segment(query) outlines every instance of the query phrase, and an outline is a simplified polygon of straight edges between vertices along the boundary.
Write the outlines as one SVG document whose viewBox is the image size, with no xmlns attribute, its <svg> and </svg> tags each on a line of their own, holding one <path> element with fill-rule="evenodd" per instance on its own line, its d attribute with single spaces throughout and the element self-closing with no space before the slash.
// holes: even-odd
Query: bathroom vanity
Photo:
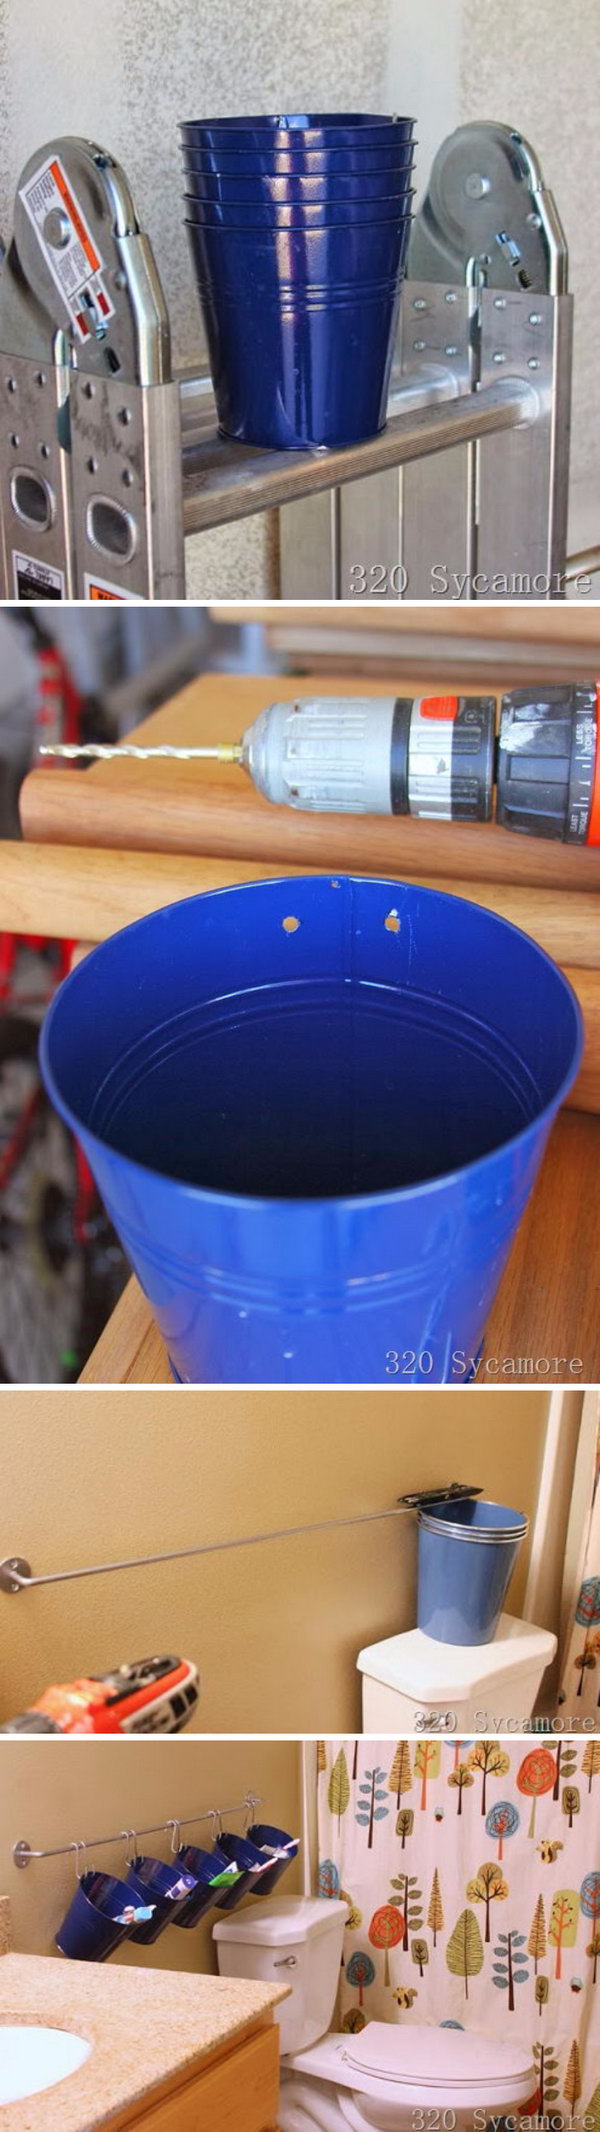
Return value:
<svg viewBox="0 0 600 2132">
<path fill-rule="evenodd" d="M 130 1967 L 56 1962 L 46 1957 L 5 1954 L 0 1963 L 0 2074 L 2 2065 L 2 2026 L 23 2026 L 68 2031 L 92 2046 L 83 2064 L 50 2087 L 5 2104 L 0 2112 L 4 2132 L 96 2132 L 105 2127 L 115 2132 L 209 2132 L 278 2132 L 279 2037 L 272 2013 L 288 1989 L 252 1981 Z M 36 2061 L 32 2036 L 31 2065 Z"/>
</svg>

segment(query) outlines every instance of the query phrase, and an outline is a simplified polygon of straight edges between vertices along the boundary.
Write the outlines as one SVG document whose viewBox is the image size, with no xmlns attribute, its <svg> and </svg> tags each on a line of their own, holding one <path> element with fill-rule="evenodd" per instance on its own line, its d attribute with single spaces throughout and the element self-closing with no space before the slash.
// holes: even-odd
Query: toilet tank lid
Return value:
<svg viewBox="0 0 600 2132">
<path fill-rule="evenodd" d="M 525 1675 L 537 1664 L 544 1668 L 550 1663 L 557 1649 L 557 1638 L 552 1632 L 502 1613 L 494 1639 L 485 1645 L 465 1646 L 437 1641 L 416 1628 L 362 1649 L 357 1660 L 357 1669 L 378 1683 L 410 1696 L 420 1705 L 465 1698 L 506 1677 L 515 1680 Z"/>
<path fill-rule="evenodd" d="M 344 1922 L 348 1914 L 348 1903 L 337 1899 L 321 1898 L 281 1898 L 236 1912 L 235 1916 L 217 1921 L 213 1928 L 213 1938 L 242 1944 L 265 1945 L 299 1944 L 310 1938 L 328 1931 Z"/>
<path fill-rule="evenodd" d="M 533 2092 L 535 2076 L 531 2057 L 525 2050 L 476 2032 L 435 2026 L 370 2022 L 360 2034 L 349 2037 L 345 2055 L 348 2064 L 358 2072 L 410 2086 L 438 2088 L 449 2086 L 482 2088 L 486 2082 L 493 2084 L 494 2094 L 505 2082 L 508 2089 L 531 2074 Z"/>
</svg>

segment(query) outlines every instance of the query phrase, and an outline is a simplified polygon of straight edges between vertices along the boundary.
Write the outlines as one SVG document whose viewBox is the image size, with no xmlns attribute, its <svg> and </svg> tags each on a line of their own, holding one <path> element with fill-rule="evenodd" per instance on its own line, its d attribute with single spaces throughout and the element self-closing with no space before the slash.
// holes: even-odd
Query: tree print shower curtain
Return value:
<svg viewBox="0 0 600 2132">
<path fill-rule="evenodd" d="M 531 2051 L 537 2074 L 540 2109 L 559 2123 L 587 2118 L 586 2132 L 600 2132 L 600 1743 L 592 1739 L 537 1740 L 516 1740 L 327 1740 L 318 1749 L 319 1892 L 326 1897 L 343 1895 L 349 1906 L 341 1984 L 341 2026 L 356 2031 L 371 2019 L 466 2027 L 514 2040 Z"/>
<path fill-rule="evenodd" d="M 560 1701 L 577 1725 L 592 1717 L 596 1727 L 600 1730 L 600 1421 L 598 1427 L 593 1491 L 583 1577 L 577 1593 L 573 1621 L 563 1669 Z"/>
</svg>

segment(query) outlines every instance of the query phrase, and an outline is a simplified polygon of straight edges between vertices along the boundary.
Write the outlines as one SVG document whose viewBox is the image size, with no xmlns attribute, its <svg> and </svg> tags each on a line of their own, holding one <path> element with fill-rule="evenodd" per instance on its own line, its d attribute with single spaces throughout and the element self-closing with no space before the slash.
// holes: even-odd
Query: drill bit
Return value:
<svg viewBox="0 0 600 2132">
<path fill-rule="evenodd" d="M 41 745 L 38 750 L 39 756 L 75 760 L 81 759 L 98 760 L 119 760 L 125 757 L 140 760 L 167 759 L 185 761 L 212 759 L 228 763 L 241 763 L 243 758 L 242 744 L 224 744 L 219 746 L 193 747 L 166 745 L 147 747 L 131 744 L 91 744 L 57 743 Z"/>
</svg>

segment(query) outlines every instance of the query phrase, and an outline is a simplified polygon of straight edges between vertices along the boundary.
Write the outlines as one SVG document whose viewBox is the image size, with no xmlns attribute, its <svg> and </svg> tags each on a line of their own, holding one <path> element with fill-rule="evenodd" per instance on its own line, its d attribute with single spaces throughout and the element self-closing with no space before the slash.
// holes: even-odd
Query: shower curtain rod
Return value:
<svg viewBox="0 0 600 2132">
<path fill-rule="evenodd" d="M 65 1856 L 74 1851 L 76 1855 L 81 1851 L 109 1847 L 122 1840 L 128 1844 L 131 1840 L 152 1835 L 178 1831 L 189 1826 L 212 1820 L 219 1824 L 223 1819 L 253 1809 L 264 1802 L 262 1796 L 249 1791 L 242 1802 L 230 1807 L 209 1809 L 198 1815 L 184 1818 L 172 1817 L 164 1822 L 137 1829 L 122 1829 L 112 1835 L 91 1839 L 83 1839 L 51 1849 L 34 1850 L 24 1838 L 17 1841 L 11 1850 L 15 1866 L 23 1870 L 33 1861 Z"/>
<path fill-rule="evenodd" d="M 0 1561 L 0 1592 L 10 1596 L 30 1589 L 180 1560 L 227 1552 L 283 1540 L 397 1518 L 411 1514 L 422 1504 L 473 1497 L 481 1493 L 481 1488 L 452 1483 L 443 1488 L 434 1486 L 419 1493 L 400 1497 L 395 1507 L 243 1536 L 236 1539 L 207 1543 L 103 1563 L 35 1575 L 27 1559 L 15 1554 Z"/>
</svg>

